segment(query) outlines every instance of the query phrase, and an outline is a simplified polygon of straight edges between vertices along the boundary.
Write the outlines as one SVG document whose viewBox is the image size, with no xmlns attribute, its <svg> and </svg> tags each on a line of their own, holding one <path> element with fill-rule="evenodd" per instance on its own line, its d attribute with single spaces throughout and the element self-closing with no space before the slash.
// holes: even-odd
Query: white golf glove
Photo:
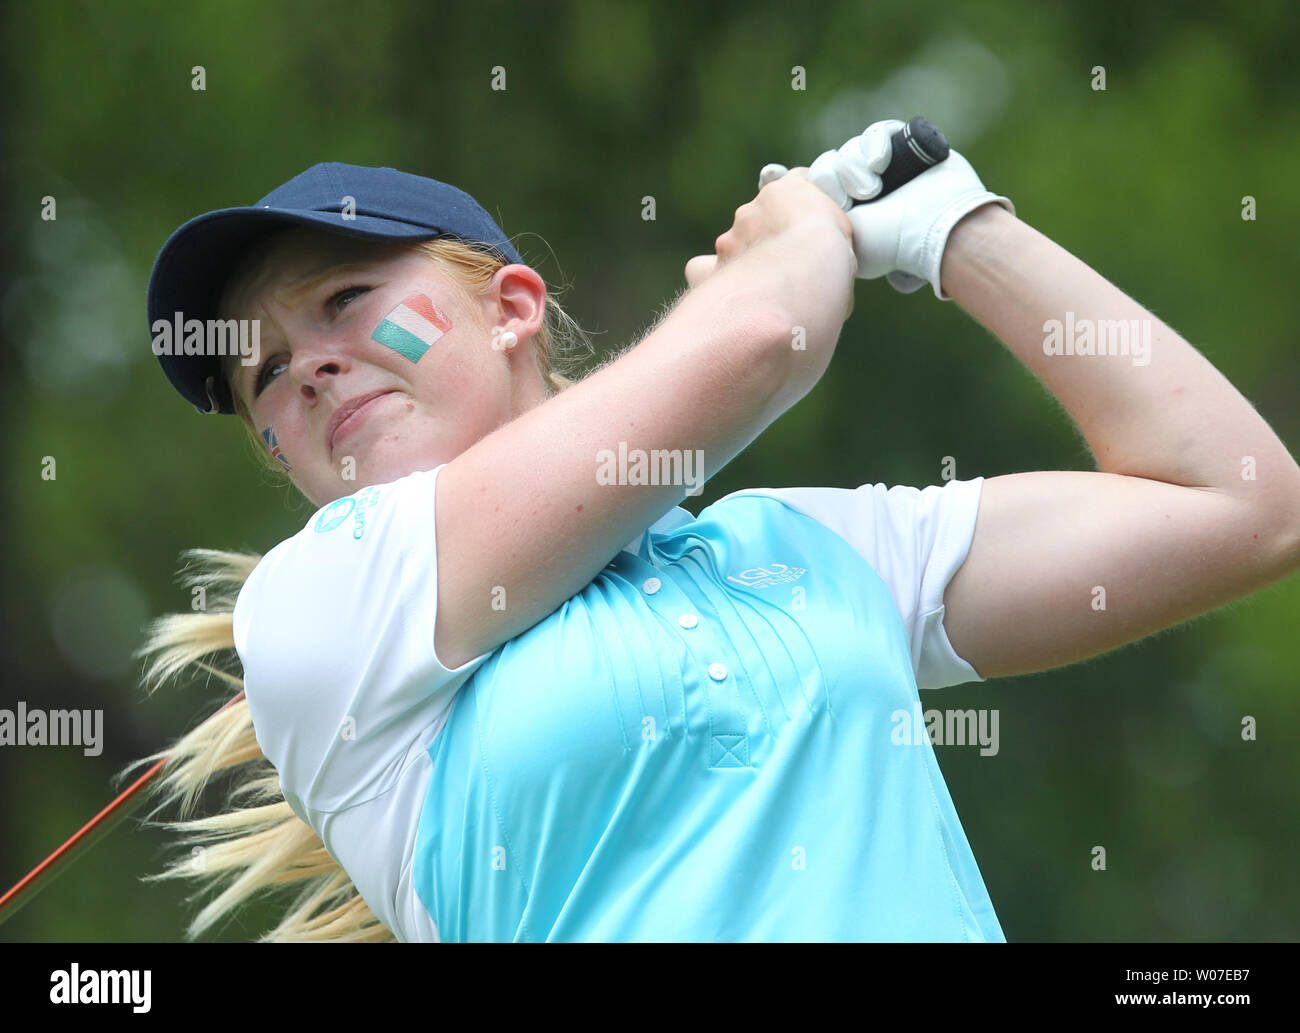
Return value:
<svg viewBox="0 0 1300 1033">
<path fill-rule="evenodd" d="M 881 175 L 891 159 L 891 137 L 906 124 L 899 120 L 885 120 L 875 123 L 837 149 L 824 152 L 809 167 L 809 179 L 845 210 L 853 229 L 853 245 L 858 264 L 857 278 L 874 279 L 884 276 L 897 291 L 910 294 L 929 282 L 940 300 L 951 300 L 941 290 L 940 269 L 947 238 L 958 221 L 978 207 L 994 201 L 1014 215 L 1016 209 L 1008 198 L 988 192 L 966 159 L 956 151 L 878 201 L 869 202 L 881 190 Z M 784 165 L 768 164 L 760 173 L 759 188 L 789 172 Z"/>
</svg>

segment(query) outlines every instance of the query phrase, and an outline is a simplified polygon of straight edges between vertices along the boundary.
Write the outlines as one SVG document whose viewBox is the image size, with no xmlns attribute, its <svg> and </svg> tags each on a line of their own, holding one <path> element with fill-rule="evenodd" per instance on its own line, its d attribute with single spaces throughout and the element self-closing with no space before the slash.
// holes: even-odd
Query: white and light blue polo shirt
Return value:
<svg viewBox="0 0 1300 1033">
<path fill-rule="evenodd" d="M 693 515 L 676 506 L 618 554 L 587 586 L 517 638 L 452 670 L 435 656 L 436 575 L 435 484 L 440 466 L 334 501 L 263 558 L 239 595 L 233 618 L 256 735 L 293 810 L 316 831 L 378 918 L 402 941 L 1005 941 L 927 735 L 899 738 L 900 717 L 919 711 L 918 690 L 982 680 L 953 650 L 943 629 L 943 591 L 970 549 L 983 478 L 938 486 L 756 489 L 732 493 Z"/>
</svg>

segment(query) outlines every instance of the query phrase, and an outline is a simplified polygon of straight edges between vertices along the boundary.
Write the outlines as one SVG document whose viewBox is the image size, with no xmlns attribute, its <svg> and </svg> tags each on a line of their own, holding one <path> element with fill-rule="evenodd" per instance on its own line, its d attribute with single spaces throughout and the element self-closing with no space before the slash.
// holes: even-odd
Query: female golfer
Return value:
<svg viewBox="0 0 1300 1033">
<path fill-rule="evenodd" d="M 1005 938 L 923 728 L 917 691 L 1064 665 L 1127 643 L 1271 583 L 1300 564 L 1300 468 L 1250 404 L 1180 336 L 1084 264 L 1017 218 L 1009 200 L 989 193 L 960 154 L 867 205 L 879 190 L 892 123 L 879 123 L 804 169 L 771 171 L 709 255 L 686 264 L 688 288 L 640 342 L 575 383 L 558 372 L 567 317 L 481 206 L 452 186 L 388 169 L 318 164 L 251 206 L 209 212 L 181 226 L 160 251 L 150 284 L 149 321 L 258 320 L 258 360 L 186 347 L 159 356 L 169 379 L 199 411 L 238 414 L 273 469 L 282 470 L 316 510 L 299 532 L 263 556 L 199 551 L 208 610 L 163 618 L 150 637 L 150 686 L 209 658 L 246 696 L 169 748 L 164 798 L 189 808 L 215 771 L 234 776 L 237 810 L 179 823 L 202 847 L 160 876 L 211 879 L 222 888 L 189 927 L 195 936 L 263 890 L 296 885 L 302 892 L 265 939 L 502 941 L 1001 940 Z M 1088 440 L 1100 472 L 1030 472 L 928 487 L 789 488 L 736 491 L 692 515 L 678 505 L 812 389 L 829 364 L 858 276 L 953 300 L 999 338 L 1061 402 Z M 1136 328 L 1122 354 L 1084 345 L 1077 327 L 1119 321 Z"/>
</svg>

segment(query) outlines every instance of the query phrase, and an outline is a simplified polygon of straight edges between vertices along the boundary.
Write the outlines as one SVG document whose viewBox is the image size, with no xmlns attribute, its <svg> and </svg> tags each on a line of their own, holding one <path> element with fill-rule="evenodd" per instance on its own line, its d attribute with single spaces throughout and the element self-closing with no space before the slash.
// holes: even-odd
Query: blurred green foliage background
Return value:
<svg viewBox="0 0 1300 1033">
<path fill-rule="evenodd" d="M 144 306 L 150 264 L 170 231 L 198 212 L 249 203 L 318 160 L 389 166 L 450 181 L 474 194 L 607 353 L 639 335 L 682 284 L 686 259 L 710 251 L 768 161 L 802 166 L 879 118 L 926 114 L 1025 220 L 1072 251 L 1184 334 L 1248 397 L 1292 450 L 1300 439 L 1295 185 L 1300 179 L 1300 22 L 1295 5 L 1004 0 L 987 2 L 667 3 L 94 3 L 11 4 L 5 16 L 3 375 L 5 706 L 104 708 L 104 751 L 92 759 L 74 747 L 0 748 L 0 890 L 16 881 L 111 798 L 114 771 L 171 741 L 227 698 L 219 683 L 178 685 L 145 700 L 132 654 L 149 617 L 190 606 L 174 575 L 187 546 L 267 549 L 303 526 L 307 503 L 258 467 L 236 420 L 201 419 L 167 384 L 150 350 Z M 1295 940 L 1300 923 L 1297 848 L 1300 579 L 1293 578 L 1216 613 L 1076 667 L 922 694 L 925 707 L 999 708 L 1001 752 L 981 758 L 977 747 L 938 747 L 939 759 L 1008 940 Z M 953 304 L 863 281 L 833 364 L 819 386 L 686 505 L 692 510 L 742 486 L 937 484 L 944 455 L 957 458 L 957 477 L 1094 466 L 1084 442 L 1060 407 L 1003 347 Z M 133 822 L 106 838 L 0 930 L 3 941 L 176 941 L 192 911 L 180 886 L 138 881 L 161 868 L 171 837 Z M 219 938 L 246 941 L 268 927 L 265 907 L 223 928 Z M 1258 719 L 1259 741 L 1241 741 L 1242 716 Z M 1089 867 L 1094 845 L 1107 848 L 1107 871 Z M 57 198 L 57 220 L 41 220 L 44 196 Z M 507 90 L 489 88 L 496 65 L 507 69 Z M 1257 220 L 1242 220 L 1243 196 L 1256 197 Z M 44 456 L 57 458 L 57 480 L 41 479 Z M 806 68 L 806 90 L 791 89 L 793 66 Z M 656 197 L 657 219 L 641 219 L 644 196 Z M 205 67 L 206 90 L 191 89 L 193 66 Z M 1094 66 L 1106 68 L 1106 91 L 1092 89 Z"/>
</svg>

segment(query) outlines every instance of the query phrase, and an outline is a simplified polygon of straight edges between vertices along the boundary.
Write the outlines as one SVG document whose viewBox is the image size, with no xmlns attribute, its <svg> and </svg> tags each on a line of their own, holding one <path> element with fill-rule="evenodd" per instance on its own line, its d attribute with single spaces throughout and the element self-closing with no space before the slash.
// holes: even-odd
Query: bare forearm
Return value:
<svg viewBox="0 0 1300 1033">
<path fill-rule="evenodd" d="M 1281 511 L 1296 504 L 1300 469 L 1276 435 L 1237 389 L 1179 334 L 1076 257 L 1004 209 L 991 204 L 974 212 L 954 228 L 945 251 L 941 273 L 943 290 L 1017 356 L 1064 406 L 1085 437 L 1101 471 L 1208 489 Z"/>
</svg>

